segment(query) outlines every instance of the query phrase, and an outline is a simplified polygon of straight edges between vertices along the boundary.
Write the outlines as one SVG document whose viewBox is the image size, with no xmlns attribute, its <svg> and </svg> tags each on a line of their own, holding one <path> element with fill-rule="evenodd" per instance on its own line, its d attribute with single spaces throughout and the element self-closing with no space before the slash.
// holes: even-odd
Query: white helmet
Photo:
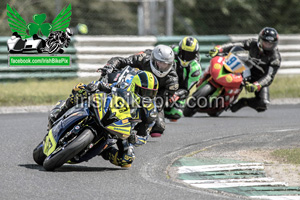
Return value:
<svg viewBox="0 0 300 200">
<path fill-rule="evenodd" d="M 170 71 L 172 68 L 172 67 L 174 60 L 174 53 L 172 49 L 168 46 L 164 45 L 157 45 L 153 50 L 151 54 L 150 61 L 151 70 L 156 76 L 161 78 L 166 76 Z"/>
<path fill-rule="evenodd" d="M 73 33 L 72 29 L 68 28 L 66 28 L 65 32 L 68 37 L 70 37 L 74 34 Z"/>
</svg>

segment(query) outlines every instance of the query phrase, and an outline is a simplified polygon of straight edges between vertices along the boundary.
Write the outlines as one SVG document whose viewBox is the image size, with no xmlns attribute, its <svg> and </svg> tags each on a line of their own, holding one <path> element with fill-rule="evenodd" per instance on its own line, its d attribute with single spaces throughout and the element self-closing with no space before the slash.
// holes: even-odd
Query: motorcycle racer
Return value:
<svg viewBox="0 0 300 200">
<path fill-rule="evenodd" d="M 69 28 L 65 28 L 67 29 L 64 31 L 54 31 L 50 33 L 48 37 L 47 37 L 45 41 L 46 43 L 46 51 L 49 51 L 49 49 L 53 43 L 55 43 L 60 42 L 61 47 L 58 51 L 58 53 L 64 53 L 64 49 L 62 48 L 68 48 L 69 45 L 71 41 L 71 36 L 73 35 L 73 31 Z M 55 53 L 54 51 L 53 53 Z"/>
<path fill-rule="evenodd" d="M 269 91 L 269 86 L 272 82 L 281 64 L 281 57 L 279 51 L 277 47 L 278 41 L 278 35 L 277 31 L 273 28 L 269 27 L 264 27 L 259 33 L 258 39 L 248 39 L 248 40 L 235 43 L 231 43 L 225 44 L 221 46 L 217 46 L 213 49 L 209 51 L 210 56 L 212 57 L 216 56 L 219 52 L 229 52 L 232 47 L 236 46 L 240 46 L 245 49 L 249 51 L 249 54 L 252 59 L 254 63 L 251 64 L 255 65 L 251 68 L 251 79 L 247 81 L 245 87 L 248 92 L 255 92 L 255 98 L 242 98 L 236 103 L 232 105 L 231 110 L 232 112 L 236 112 L 243 107 L 248 106 L 254 109 L 258 112 L 262 112 L 266 110 L 267 106 L 270 102 Z"/>
<path fill-rule="evenodd" d="M 123 167 L 130 167 L 135 157 L 133 150 L 134 146 L 139 146 L 146 143 L 148 135 L 155 122 L 157 112 L 154 99 L 157 95 L 159 84 L 157 79 L 151 72 L 139 71 L 133 78 L 131 84 L 125 88 L 118 88 L 117 86 L 111 87 L 106 83 L 99 81 L 93 81 L 87 85 L 80 83 L 74 87 L 70 96 L 66 101 L 60 101 L 50 113 L 49 118 L 49 124 L 48 128 L 50 129 L 53 123 L 63 115 L 70 108 L 81 103 L 83 99 L 88 97 L 88 93 L 92 93 L 97 90 L 103 91 L 113 98 L 112 92 L 116 92 L 120 94 L 127 91 L 131 93 L 131 98 L 127 102 L 130 106 L 131 115 L 133 119 L 142 120 L 132 132 L 131 136 L 126 140 L 117 139 L 116 147 L 113 146 L 106 150 L 101 155 L 105 160 L 109 160 L 112 164 Z"/>
<path fill-rule="evenodd" d="M 172 121 L 176 121 L 183 116 L 183 110 L 185 103 L 185 101 L 188 96 L 190 90 L 193 86 L 199 80 L 202 73 L 201 65 L 200 64 L 199 45 L 198 41 L 193 37 L 188 36 L 183 38 L 179 43 L 179 45 L 173 45 L 172 48 L 175 54 L 176 72 L 179 78 L 179 89 L 175 93 L 172 98 L 169 99 L 170 106 L 166 107 L 164 110 L 165 117 Z"/>
<path fill-rule="evenodd" d="M 165 129 L 165 122 L 163 110 L 165 103 L 164 99 L 167 96 L 166 93 L 173 95 L 178 88 L 178 77 L 175 68 L 174 57 L 174 53 L 171 48 L 165 45 L 158 45 L 152 50 L 148 49 L 144 51 L 126 58 L 118 57 L 114 57 L 110 59 L 104 67 L 99 69 L 103 75 L 104 74 L 111 73 L 114 69 L 119 70 L 123 68 L 128 65 L 132 67 L 151 72 L 157 77 L 160 86 L 157 95 L 163 101 L 157 102 L 157 106 L 159 110 L 155 125 L 151 132 L 151 137 L 160 137 L 163 133 Z"/>
</svg>

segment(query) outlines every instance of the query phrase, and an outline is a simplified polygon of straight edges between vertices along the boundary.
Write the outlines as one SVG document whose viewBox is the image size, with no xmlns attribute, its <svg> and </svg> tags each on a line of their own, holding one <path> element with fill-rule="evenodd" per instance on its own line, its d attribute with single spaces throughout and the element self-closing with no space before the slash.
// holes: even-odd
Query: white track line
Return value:
<svg viewBox="0 0 300 200">
<path fill-rule="evenodd" d="M 300 196 L 250 196 L 250 198 L 260 199 L 273 200 L 300 200 Z"/>
<path fill-rule="evenodd" d="M 204 180 L 185 180 L 183 181 L 189 184 L 197 184 L 214 183 L 226 183 L 243 182 L 270 182 L 274 181 L 274 179 L 269 177 L 265 177 L 261 178 L 257 178 L 243 179 L 220 179 Z"/>
<path fill-rule="evenodd" d="M 199 188 L 212 188 L 210 189 L 217 188 L 221 188 L 238 187 L 242 187 L 265 186 L 287 186 L 287 184 L 283 182 L 234 182 L 222 183 L 214 182 L 216 183 L 204 184 L 189 184 L 192 186 Z"/>
<path fill-rule="evenodd" d="M 264 168 L 264 167 L 262 163 L 239 163 L 235 164 L 228 164 L 210 165 L 192 166 L 182 166 L 178 168 L 178 173 L 189 173 L 200 172 L 219 171 L 223 171 L 242 170 L 263 170 Z"/>
</svg>

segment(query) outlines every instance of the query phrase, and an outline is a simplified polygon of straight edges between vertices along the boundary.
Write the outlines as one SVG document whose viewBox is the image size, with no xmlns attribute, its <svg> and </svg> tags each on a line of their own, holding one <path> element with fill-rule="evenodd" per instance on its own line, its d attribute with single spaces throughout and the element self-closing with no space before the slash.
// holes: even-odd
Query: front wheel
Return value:
<svg viewBox="0 0 300 200">
<path fill-rule="evenodd" d="M 53 43 L 53 45 L 52 43 L 50 47 L 49 45 L 49 48 L 48 53 L 51 54 L 52 54 L 58 51 L 60 47 L 61 46 L 57 43 Z"/>
<path fill-rule="evenodd" d="M 90 129 L 85 129 L 77 138 L 57 153 L 49 155 L 45 160 L 43 164 L 43 167 L 48 171 L 52 171 L 56 168 L 58 168 L 78 154 L 80 152 L 86 148 L 88 144 L 90 144 L 94 138 L 94 135 Z"/>
<path fill-rule="evenodd" d="M 186 117 L 192 117 L 195 113 L 196 115 L 197 110 L 196 110 L 197 108 L 193 106 L 189 106 L 192 105 L 196 105 L 196 101 L 193 99 L 188 99 L 183 111 L 183 115 Z"/>
<path fill-rule="evenodd" d="M 214 112 L 207 112 L 207 114 L 211 117 L 219 117 L 220 115 L 224 110 L 220 110 L 222 111 Z"/>
<path fill-rule="evenodd" d="M 197 111 L 198 107 L 202 107 L 203 108 L 207 106 L 208 105 L 204 105 L 208 103 L 207 97 L 211 94 L 217 89 L 214 87 L 209 83 L 208 83 L 194 93 L 192 96 L 193 97 L 188 98 L 187 103 L 184 109 L 183 113 L 185 117 L 192 117 Z"/>
<path fill-rule="evenodd" d="M 44 159 L 45 161 L 46 156 L 43 152 L 43 142 L 41 142 L 33 151 L 33 158 L 35 162 L 39 165 L 43 165 Z"/>
</svg>

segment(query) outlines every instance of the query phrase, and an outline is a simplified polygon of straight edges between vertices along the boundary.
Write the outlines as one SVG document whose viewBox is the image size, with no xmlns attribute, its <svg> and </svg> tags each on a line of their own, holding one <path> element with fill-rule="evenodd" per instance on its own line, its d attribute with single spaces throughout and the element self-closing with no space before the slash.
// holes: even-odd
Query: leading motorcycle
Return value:
<svg viewBox="0 0 300 200">
<path fill-rule="evenodd" d="M 114 145 L 119 140 L 125 141 L 136 133 L 132 130 L 141 120 L 133 118 L 131 114 L 134 108 L 130 103 L 131 96 L 130 92 L 115 88 L 110 95 L 97 90 L 96 92 L 90 93 L 87 90 L 87 97 L 79 104 L 70 109 L 54 123 L 52 127 L 48 132 L 41 143 L 33 150 L 33 158 L 36 163 L 43 166 L 46 170 L 51 171 L 62 166 L 63 164 L 67 163 L 74 164 L 83 162 L 103 153 L 103 151 Z"/>
<path fill-rule="evenodd" d="M 244 83 L 250 75 L 251 62 L 248 61 L 252 59 L 249 56 L 249 52 L 238 46 L 231 49 L 231 50 L 228 54 L 220 53 L 210 60 L 210 66 L 209 66 L 196 84 L 190 95 L 187 100 L 183 113 L 187 117 L 191 117 L 197 112 L 206 113 L 210 116 L 215 117 L 219 116 L 223 111 L 228 109 L 233 102 L 237 99 L 243 88 Z"/>
</svg>

